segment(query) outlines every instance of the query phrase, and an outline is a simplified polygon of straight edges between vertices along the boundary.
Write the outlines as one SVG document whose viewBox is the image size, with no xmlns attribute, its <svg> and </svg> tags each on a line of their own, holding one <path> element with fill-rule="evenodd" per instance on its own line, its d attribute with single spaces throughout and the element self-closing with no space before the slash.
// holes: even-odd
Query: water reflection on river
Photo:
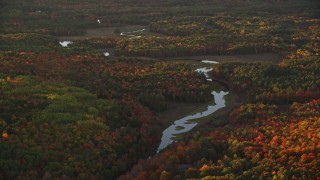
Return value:
<svg viewBox="0 0 320 180">
<path fill-rule="evenodd" d="M 228 93 L 229 92 L 219 91 L 221 92 L 212 91 L 211 93 L 214 97 L 214 101 L 213 103 L 208 105 L 206 110 L 201 112 L 196 113 L 182 118 L 177 120 L 169 127 L 163 131 L 163 136 L 162 134 L 161 142 L 157 150 L 157 153 L 161 151 L 161 150 L 165 148 L 174 141 L 173 138 L 177 136 L 176 135 L 187 132 L 194 128 L 197 124 L 196 122 L 190 122 L 193 120 L 205 117 L 211 114 L 224 107 L 225 107 L 225 102 L 224 98 Z M 203 73 L 206 77 L 208 81 L 212 81 L 213 80 L 209 78 L 208 72 L 212 71 L 212 68 L 205 67 L 203 68 L 198 68 L 195 72 Z M 204 60 L 203 63 L 215 64 L 218 63 L 214 61 Z"/>
<path fill-rule="evenodd" d="M 228 94 L 228 92 L 221 91 L 221 92 L 212 91 L 212 93 L 211 93 L 214 97 L 215 104 L 212 104 L 208 105 L 206 110 L 201 112 L 196 113 L 192 115 L 187 116 L 177 120 L 169 127 L 163 131 L 163 135 L 161 139 L 161 143 L 158 148 L 157 153 L 166 147 L 173 142 L 173 139 L 176 135 L 187 132 L 193 128 L 198 124 L 195 122 L 191 122 L 189 121 L 194 120 L 200 118 L 205 117 L 224 107 L 225 107 L 225 103 L 224 96 Z"/>
</svg>

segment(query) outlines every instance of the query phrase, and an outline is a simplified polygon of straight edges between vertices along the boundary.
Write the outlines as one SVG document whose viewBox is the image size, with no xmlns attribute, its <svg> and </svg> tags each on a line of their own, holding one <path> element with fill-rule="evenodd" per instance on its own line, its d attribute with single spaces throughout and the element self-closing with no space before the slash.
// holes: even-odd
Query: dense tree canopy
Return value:
<svg viewBox="0 0 320 180">
<path fill-rule="evenodd" d="M 320 177 L 320 133 L 320 71 L 320 37 L 319 2 L 314 0 L 301 1 L 219 0 L 81 0 L 33 0 L 25 1 L 1 1 L 0 31 L 0 179 L 136 179 L 316 179 Z M 260 53 L 276 53 L 283 56 L 282 61 L 236 62 L 225 62 L 212 65 L 211 78 L 229 86 L 230 92 L 226 99 L 227 107 L 217 112 L 216 118 L 209 119 L 192 131 L 181 136 L 180 140 L 155 155 L 164 126 L 172 123 L 159 118 L 156 113 L 167 110 L 168 102 L 203 103 L 212 100 L 211 93 L 213 86 L 204 76 L 195 71 L 204 56 L 217 55 L 239 55 Z M 59 42 L 70 39 L 73 43 L 65 47 L 60 46 Z M 191 56 L 202 56 L 199 60 L 187 61 Z M 131 28 L 144 26 L 144 30 Z M 129 29 L 127 35 L 120 33 Z M 183 60 L 171 59 L 178 56 Z M 104 56 L 105 51 L 111 54 Z"/>
</svg>

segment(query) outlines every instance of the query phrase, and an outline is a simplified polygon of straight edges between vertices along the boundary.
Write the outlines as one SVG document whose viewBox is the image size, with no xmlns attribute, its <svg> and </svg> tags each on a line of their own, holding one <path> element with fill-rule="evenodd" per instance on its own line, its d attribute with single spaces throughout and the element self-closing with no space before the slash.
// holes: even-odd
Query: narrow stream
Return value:
<svg viewBox="0 0 320 180">
<path fill-rule="evenodd" d="M 121 31 L 120 36 L 124 36 L 133 37 L 139 38 L 142 37 L 135 34 L 140 33 L 141 33 L 146 30 L 144 27 L 143 29 L 129 32 L 122 32 Z"/>
<path fill-rule="evenodd" d="M 228 94 L 228 92 L 220 91 L 221 92 L 212 91 L 211 93 L 214 97 L 214 101 L 213 103 L 208 105 L 206 110 L 201 112 L 196 113 L 182 118 L 175 121 L 174 122 L 171 126 L 164 130 L 162 134 L 161 142 L 157 150 L 157 154 L 158 153 L 169 145 L 174 141 L 173 138 L 177 136 L 176 135 L 184 133 L 189 131 L 195 127 L 198 123 L 196 122 L 190 122 L 193 120 L 200 118 L 205 117 L 211 114 L 224 107 L 225 107 L 225 103 L 224 96 Z M 205 68 L 198 68 L 196 71 L 205 75 L 208 81 L 212 81 L 207 73 L 213 69 L 211 68 L 203 67 Z M 216 61 L 209 61 L 211 62 L 205 61 L 201 61 L 204 63 L 209 63 L 211 64 Z"/>
</svg>

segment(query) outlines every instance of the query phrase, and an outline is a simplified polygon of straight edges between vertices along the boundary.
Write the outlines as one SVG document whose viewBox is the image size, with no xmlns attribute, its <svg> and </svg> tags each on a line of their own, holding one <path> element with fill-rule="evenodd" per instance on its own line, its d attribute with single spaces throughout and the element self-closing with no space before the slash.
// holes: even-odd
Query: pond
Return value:
<svg viewBox="0 0 320 180">
<path fill-rule="evenodd" d="M 71 41 L 60 41 L 59 44 L 63 47 L 68 47 L 69 44 L 73 44 L 73 42 Z"/>
</svg>

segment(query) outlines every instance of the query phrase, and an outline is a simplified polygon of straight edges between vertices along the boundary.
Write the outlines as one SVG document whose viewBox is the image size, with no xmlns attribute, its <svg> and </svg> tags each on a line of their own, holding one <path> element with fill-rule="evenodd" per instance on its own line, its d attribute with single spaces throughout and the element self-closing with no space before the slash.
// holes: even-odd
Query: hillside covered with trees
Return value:
<svg viewBox="0 0 320 180">
<path fill-rule="evenodd" d="M 1 1 L 0 29 L 0 179 L 195 179 L 316 179 L 320 178 L 320 10 L 320 3 L 315 0 L 260 1 L 226 0 L 166 0 L 162 1 L 148 0 L 80 0 L 76 1 L 48 0 L 35 0 L 25 1 Z M 199 124 L 191 131 L 178 136 L 173 144 L 156 153 L 164 129 L 173 123 L 172 117 L 163 118 L 162 113 L 185 115 L 184 107 L 194 106 L 196 112 L 199 104 L 204 106 L 213 100 L 211 92 L 225 88 L 230 92 L 226 97 L 226 107 L 207 117 L 199 120 Z M 219 62 L 205 66 L 213 69 L 208 73 L 213 82 L 202 74 L 195 71 L 206 58 Z M 266 54 L 278 55 L 280 59 L 263 60 Z M 73 41 L 66 47 L 61 46 L 64 41 Z M 175 102 L 183 107 L 170 108 Z M 249 59 L 254 54 L 262 59 Z"/>
</svg>

